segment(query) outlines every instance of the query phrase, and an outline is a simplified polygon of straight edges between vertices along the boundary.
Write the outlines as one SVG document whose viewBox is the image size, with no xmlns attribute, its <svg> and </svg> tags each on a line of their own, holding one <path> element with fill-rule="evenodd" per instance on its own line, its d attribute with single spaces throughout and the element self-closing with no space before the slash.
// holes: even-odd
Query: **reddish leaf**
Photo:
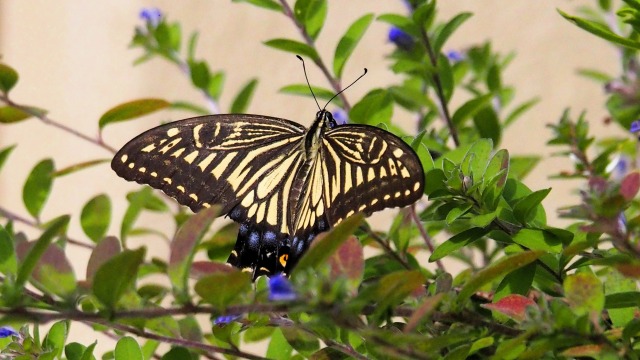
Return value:
<svg viewBox="0 0 640 360">
<path fill-rule="evenodd" d="M 622 181 L 620 189 L 620 194 L 628 201 L 632 200 L 640 189 L 640 172 L 633 172 L 626 175 Z"/>
<path fill-rule="evenodd" d="M 636 262 L 632 262 L 630 263 L 619 263 L 614 265 L 615 268 L 622 274 L 626 277 L 635 278 L 637 279 L 640 278 L 640 263 Z"/>
<path fill-rule="evenodd" d="M 347 241 L 342 244 L 329 260 L 331 267 L 331 276 L 333 280 L 341 276 L 343 276 L 355 282 L 359 282 L 363 276 L 364 270 L 364 260 L 363 249 L 359 241 L 355 236 L 351 236 Z"/>
<path fill-rule="evenodd" d="M 204 261 L 193 261 L 191 268 L 190 277 L 198 280 L 206 276 L 217 273 L 224 273 L 233 272 L 235 269 L 229 265 L 218 262 Z"/>
<path fill-rule="evenodd" d="M 529 306 L 537 306 L 534 301 L 524 296 L 517 294 L 513 294 L 505 297 L 501 299 L 494 303 L 480 305 L 483 307 L 495 311 L 499 312 L 514 319 L 514 320 L 521 321 L 525 319 L 526 315 L 526 308 Z"/>
<path fill-rule="evenodd" d="M 170 245 L 170 258 L 168 268 L 168 274 L 173 286 L 178 301 L 185 303 L 189 301 L 188 281 L 189 269 L 194 258 L 196 249 L 204 235 L 214 220 L 219 214 L 220 206 L 213 206 L 199 212 L 190 218 L 180 227 Z"/>
<path fill-rule="evenodd" d="M 572 347 L 567 349 L 560 354 L 567 357 L 588 357 L 599 358 L 603 351 L 603 345 L 590 344 L 588 345 L 584 345 Z"/>
<path fill-rule="evenodd" d="M 117 238 L 112 236 L 108 236 L 98 243 L 92 253 L 89 260 L 87 265 L 86 276 L 87 281 L 90 285 L 91 280 L 93 279 L 98 268 L 108 260 L 121 252 L 120 242 Z"/>
<path fill-rule="evenodd" d="M 38 261 L 32 273 L 32 282 L 38 287 L 54 294 L 64 297 L 71 295 L 75 290 L 76 282 L 72 267 L 63 250 L 58 246 L 54 244 L 50 244 L 46 249 Z M 19 257 L 23 259 L 26 254 L 33 246 L 36 242 L 20 242 L 17 246 L 16 250 Z"/>
</svg>

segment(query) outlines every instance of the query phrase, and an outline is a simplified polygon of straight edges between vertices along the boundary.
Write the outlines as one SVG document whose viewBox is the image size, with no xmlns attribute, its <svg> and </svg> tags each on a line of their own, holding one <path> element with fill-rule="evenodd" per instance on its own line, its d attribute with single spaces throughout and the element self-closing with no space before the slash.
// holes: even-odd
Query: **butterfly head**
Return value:
<svg viewBox="0 0 640 360">
<path fill-rule="evenodd" d="M 316 115 L 316 121 L 320 123 L 326 129 L 332 129 L 338 126 L 338 125 L 333 116 L 331 112 L 325 109 L 321 109 L 323 110 L 318 111 Z"/>
</svg>

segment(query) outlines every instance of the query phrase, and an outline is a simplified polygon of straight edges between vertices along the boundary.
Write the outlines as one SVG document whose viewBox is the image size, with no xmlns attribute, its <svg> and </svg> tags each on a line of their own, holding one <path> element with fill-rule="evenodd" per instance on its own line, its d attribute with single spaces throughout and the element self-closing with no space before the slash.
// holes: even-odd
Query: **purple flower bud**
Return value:
<svg viewBox="0 0 640 360">
<path fill-rule="evenodd" d="M 161 11 L 157 8 L 143 8 L 140 12 L 139 16 L 142 19 L 150 25 L 150 26 L 155 27 L 159 24 L 162 19 L 163 15 Z"/>
<path fill-rule="evenodd" d="M 220 326 L 228 324 L 240 318 L 240 315 L 221 315 L 223 316 L 218 316 L 213 322 L 214 325 Z"/>
<path fill-rule="evenodd" d="M 635 120 L 637 121 L 633 121 L 630 126 L 630 132 L 635 133 L 636 133 L 640 132 L 640 120 Z"/>
<path fill-rule="evenodd" d="M 9 327 L 0 327 L 0 338 L 6 338 L 10 336 L 19 336 L 19 335 L 13 328 Z"/>
<path fill-rule="evenodd" d="M 408 51 L 412 49 L 414 45 L 414 41 L 413 37 L 400 29 L 393 26 L 389 31 L 388 36 L 389 41 L 393 42 L 397 47 L 403 50 Z"/>
<path fill-rule="evenodd" d="M 450 61 L 452 63 L 456 63 L 465 60 L 466 58 L 465 54 L 461 52 L 453 50 L 446 52 L 446 56 Z"/>
<path fill-rule="evenodd" d="M 290 301 L 295 300 L 297 296 L 291 284 L 286 277 L 281 274 L 276 275 L 271 277 L 268 282 L 269 292 L 268 301 Z"/>
<path fill-rule="evenodd" d="M 347 123 L 348 121 L 348 116 L 345 112 L 344 110 L 338 108 L 331 112 L 333 113 L 332 114 L 334 119 L 338 125 L 343 125 Z"/>
</svg>

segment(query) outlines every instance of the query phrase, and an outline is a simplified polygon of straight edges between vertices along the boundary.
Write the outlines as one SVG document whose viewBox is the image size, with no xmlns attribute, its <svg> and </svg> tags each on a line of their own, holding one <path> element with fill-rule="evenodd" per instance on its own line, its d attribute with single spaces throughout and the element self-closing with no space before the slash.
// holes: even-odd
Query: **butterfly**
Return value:
<svg viewBox="0 0 640 360">
<path fill-rule="evenodd" d="M 425 177 L 420 160 L 412 148 L 394 134 L 374 126 L 352 124 L 338 125 L 329 110 L 321 109 L 308 129 L 294 121 L 262 115 L 230 114 L 201 116 L 165 124 L 146 131 L 128 142 L 113 158 L 110 166 L 121 178 L 158 188 L 195 212 L 216 204 L 221 205 L 221 212 L 239 224 L 238 238 L 227 262 L 243 270 L 252 272 L 254 279 L 260 275 L 289 274 L 317 234 L 328 230 L 353 214 L 360 212 L 368 214 L 387 208 L 407 206 L 417 201 L 423 194 Z"/>
</svg>

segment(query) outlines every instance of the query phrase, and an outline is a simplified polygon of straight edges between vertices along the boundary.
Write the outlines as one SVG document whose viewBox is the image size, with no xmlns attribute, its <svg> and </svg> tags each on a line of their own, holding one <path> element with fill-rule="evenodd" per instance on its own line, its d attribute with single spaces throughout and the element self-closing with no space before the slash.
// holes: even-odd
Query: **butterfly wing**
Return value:
<svg viewBox="0 0 640 360">
<path fill-rule="evenodd" d="M 280 165 L 274 159 L 294 151 L 303 137 L 305 127 L 287 120 L 263 116 L 231 114 L 204 116 L 168 123 L 147 131 L 127 143 L 116 155 L 110 165 L 116 173 L 127 180 L 149 185 L 163 191 L 181 204 L 189 207 L 195 212 L 212 204 L 221 204 L 223 213 L 227 213 L 239 204 L 246 195 L 256 188 L 262 179 Z"/>
<path fill-rule="evenodd" d="M 324 206 L 327 210 L 327 217 L 332 226 L 357 212 L 369 214 L 386 208 L 407 206 L 420 199 L 424 190 L 424 172 L 420 161 L 413 149 L 401 139 L 391 133 L 379 128 L 365 125 L 343 125 L 328 131 L 323 138 L 322 160 Z"/>
</svg>

